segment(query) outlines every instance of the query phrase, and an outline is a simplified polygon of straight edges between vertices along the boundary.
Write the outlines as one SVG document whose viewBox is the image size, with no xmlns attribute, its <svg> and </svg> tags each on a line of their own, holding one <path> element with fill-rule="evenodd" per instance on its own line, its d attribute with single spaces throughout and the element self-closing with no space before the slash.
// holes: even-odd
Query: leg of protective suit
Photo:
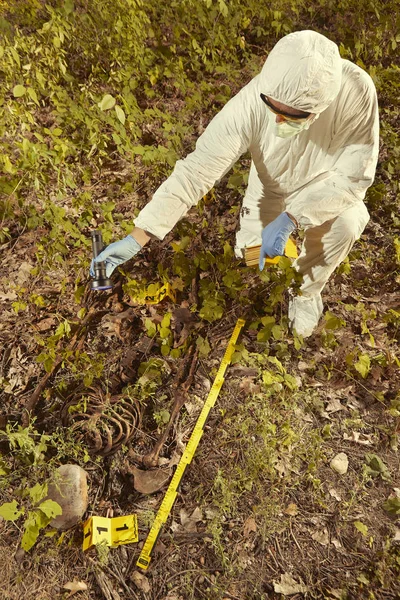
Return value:
<svg viewBox="0 0 400 600">
<path fill-rule="evenodd" d="M 321 292 L 333 272 L 347 256 L 356 240 L 360 237 L 369 219 L 369 215 L 364 203 L 359 202 L 336 218 L 318 227 L 310 228 L 306 231 L 301 253 L 294 265 L 303 276 L 303 283 L 301 287 L 302 295 L 291 299 L 289 303 L 289 317 L 292 328 L 305 337 L 310 336 L 317 325 L 323 310 Z M 284 210 L 284 202 L 276 195 L 265 189 L 252 165 L 250 172 L 248 188 L 244 199 L 241 213 L 240 228 L 236 236 L 235 254 L 240 258 L 244 255 L 244 248 L 261 244 L 261 234 L 264 227 L 273 220 Z"/>
<path fill-rule="evenodd" d="M 289 318 L 292 328 L 305 337 L 311 335 L 316 326 L 322 314 L 323 306 L 321 296 L 321 292 L 333 272 L 348 255 L 354 243 L 361 235 L 369 219 L 369 215 L 364 203 L 361 202 L 347 210 L 336 218 L 318 227 L 310 228 L 306 231 L 300 256 L 293 264 L 303 276 L 303 282 L 301 286 L 302 295 L 290 299 L 289 306 Z"/>
</svg>

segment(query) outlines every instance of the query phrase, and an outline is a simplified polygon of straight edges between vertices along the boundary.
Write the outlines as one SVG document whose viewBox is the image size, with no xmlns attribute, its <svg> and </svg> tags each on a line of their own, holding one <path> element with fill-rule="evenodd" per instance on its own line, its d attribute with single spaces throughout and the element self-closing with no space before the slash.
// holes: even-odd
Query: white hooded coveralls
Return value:
<svg viewBox="0 0 400 600">
<path fill-rule="evenodd" d="M 224 106 L 197 141 L 195 150 L 184 159 L 178 161 L 172 174 L 160 187 L 135 220 L 135 225 L 162 240 L 174 226 L 229 170 L 244 152 L 250 151 L 252 160 L 236 244 L 236 255 L 242 256 L 244 247 L 261 244 L 262 229 L 283 211 L 287 211 L 306 232 L 301 253 L 294 266 L 303 274 L 302 294 L 289 317 L 296 322 L 296 311 L 313 313 L 310 328 L 314 327 L 322 312 L 321 290 L 334 270 L 347 255 L 355 240 L 359 238 L 370 217 L 363 201 L 368 187 L 373 183 L 379 150 L 379 121 L 376 89 L 370 76 L 358 66 L 340 57 L 337 45 L 314 31 L 300 31 L 285 36 L 272 49 L 261 72 Z M 310 127 L 291 138 L 283 139 L 275 135 L 269 109 L 260 98 L 261 93 L 296 110 L 314 113 Z M 307 325 L 295 327 L 306 336 Z"/>
</svg>

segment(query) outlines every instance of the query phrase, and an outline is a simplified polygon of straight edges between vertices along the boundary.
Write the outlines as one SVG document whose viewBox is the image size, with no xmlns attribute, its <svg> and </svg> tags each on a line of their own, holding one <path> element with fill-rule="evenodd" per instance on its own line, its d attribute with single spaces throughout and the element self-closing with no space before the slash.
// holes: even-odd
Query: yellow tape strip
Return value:
<svg viewBox="0 0 400 600">
<path fill-rule="evenodd" d="M 176 296 L 174 291 L 169 283 L 167 283 L 162 287 L 160 289 L 152 298 L 154 299 L 151 299 L 149 297 L 145 299 L 145 303 L 150 305 L 157 304 L 163 300 L 166 296 L 170 297 L 175 303 L 176 301 Z"/>
<path fill-rule="evenodd" d="M 144 295 L 140 297 L 132 297 L 132 300 L 140 304 L 144 304 L 153 305 L 157 304 L 163 300 L 167 296 L 174 302 L 176 302 L 176 296 L 175 292 L 168 282 L 160 288 L 154 295 Z"/>
<path fill-rule="evenodd" d="M 156 543 L 159 534 L 170 513 L 178 493 L 178 489 L 186 468 L 191 462 L 204 431 L 204 426 L 210 412 L 216 401 L 224 381 L 224 377 L 226 370 L 230 364 L 237 340 L 242 329 L 245 323 L 244 319 L 238 319 L 210 391 L 208 395 L 185 450 L 179 462 L 159 509 L 136 564 L 145 571 L 148 567 L 151 560 L 151 553 Z"/>
</svg>

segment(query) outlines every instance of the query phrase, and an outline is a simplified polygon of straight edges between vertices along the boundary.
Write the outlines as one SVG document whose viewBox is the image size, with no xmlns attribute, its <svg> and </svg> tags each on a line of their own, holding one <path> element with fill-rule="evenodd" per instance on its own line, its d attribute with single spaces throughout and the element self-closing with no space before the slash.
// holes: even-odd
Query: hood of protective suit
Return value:
<svg viewBox="0 0 400 600">
<path fill-rule="evenodd" d="M 272 99 L 298 110 L 318 114 L 322 113 L 333 101 L 340 91 L 342 74 L 342 62 L 337 45 L 321 34 L 310 30 L 291 33 L 284 37 L 274 46 L 265 63 L 260 76 L 262 92 Z"/>
</svg>

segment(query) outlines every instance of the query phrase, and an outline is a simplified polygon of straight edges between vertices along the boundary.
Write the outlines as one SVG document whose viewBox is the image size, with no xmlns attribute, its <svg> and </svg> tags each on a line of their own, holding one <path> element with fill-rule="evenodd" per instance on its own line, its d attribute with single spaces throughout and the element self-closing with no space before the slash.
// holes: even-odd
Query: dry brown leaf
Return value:
<svg viewBox="0 0 400 600">
<path fill-rule="evenodd" d="M 329 490 L 329 494 L 339 502 L 343 499 L 341 497 L 340 495 L 334 488 L 330 488 Z"/>
<path fill-rule="evenodd" d="M 290 461 L 285 457 L 283 457 L 275 463 L 274 467 L 281 477 L 285 477 L 286 476 L 290 473 L 291 469 Z"/>
<path fill-rule="evenodd" d="M 289 573 L 281 574 L 280 583 L 273 581 L 274 590 L 276 593 L 280 593 L 286 596 L 288 596 L 300 593 L 306 593 L 308 590 L 307 586 L 304 585 L 304 583 L 297 583 L 294 579 Z"/>
<path fill-rule="evenodd" d="M 172 319 L 174 334 L 174 348 L 180 347 L 187 339 L 193 327 L 194 316 L 189 309 L 185 307 L 182 307 L 175 310 L 172 315 Z"/>
<path fill-rule="evenodd" d="M 196 532 L 197 530 L 196 523 L 202 520 L 202 510 L 197 506 L 190 516 L 185 510 L 186 509 L 181 509 L 180 514 L 181 523 L 186 532 Z"/>
<path fill-rule="evenodd" d="M 372 440 L 370 439 L 370 435 L 366 435 L 361 433 L 358 431 L 353 431 L 350 436 L 346 433 L 344 433 L 344 440 L 348 441 L 352 441 L 359 444 L 364 445 L 372 445 Z M 363 438 L 360 437 L 363 436 Z"/>
<path fill-rule="evenodd" d="M 343 406 L 338 398 L 334 398 L 327 404 L 326 408 L 326 412 L 331 413 L 337 412 L 341 410 L 345 410 L 345 407 Z"/>
<path fill-rule="evenodd" d="M 151 494 L 161 489 L 168 481 L 171 475 L 171 469 L 157 469 L 146 471 L 130 465 L 129 468 L 129 472 L 134 476 L 134 487 L 136 491 L 145 494 Z"/>
<path fill-rule="evenodd" d="M 335 598 L 339 600 L 342 600 L 344 590 L 342 589 L 330 589 L 329 592 L 330 596 L 332 596 L 332 598 Z"/>
<path fill-rule="evenodd" d="M 173 520 L 170 526 L 171 531 L 174 533 L 180 530 L 180 524 L 174 520 Z"/>
<path fill-rule="evenodd" d="M 296 504 L 294 503 L 290 503 L 284 511 L 284 513 L 290 516 L 296 516 L 298 513 L 298 508 Z"/>
<path fill-rule="evenodd" d="M 303 361 L 299 361 L 297 364 L 297 368 L 301 371 L 304 371 L 310 368 L 311 368 L 309 364 L 307 362 Z"/>
<path fill-rule="evenodd" d="M 87 586 L 86 582 L 73 580 L 72 582 L 67 582 L 67 583 L 63 585 L 63 589 L 70 590 L 69 597 L 80 591 L 85 591 L 87 590 Z"/>
<path fill-rule="evenodd" d="M 324 529 L 320 531 L 316 531 L 313 535 L 312 533 L 312 539 L 313 539 L 319 543 L 324 546 L 329 544 L 330 540 L 328 531 L 325 527 Z"/>
<path fill-rule="evenodd" d="M 146 576 L 145 576 L 137 571 L 135 571 L 131 574 L 130 578 L 137 588 L 146 594 L 150 592 L 151 588 L 150 584 Z"/>
<path fill-rule="evenodd" d="M 55 318 L 53 315 L 52 317 L 48 317 L 43 319 L 35 324 L 34 326 L 37 330 L 41 331 L 45 331 L 51 329 L 55 326 L 56 322 Z"/>
<path fill-rule="evenodd" d="M 0 302 L 5 301 L 13 301 L 17 300 L 18 296 L 16 292 L 12 291 L 11 291 L 4 293 L 0 293 Z"/>
<path fill-rule="evenodd" d="M 257 525 L 255 520 L 252 516 L 246 519 L 246 520 L 243 527 L 243 532 L 245 537 L 248 537 L 251 532 L 256 532 L 257 530 Z"/>
</svg>

